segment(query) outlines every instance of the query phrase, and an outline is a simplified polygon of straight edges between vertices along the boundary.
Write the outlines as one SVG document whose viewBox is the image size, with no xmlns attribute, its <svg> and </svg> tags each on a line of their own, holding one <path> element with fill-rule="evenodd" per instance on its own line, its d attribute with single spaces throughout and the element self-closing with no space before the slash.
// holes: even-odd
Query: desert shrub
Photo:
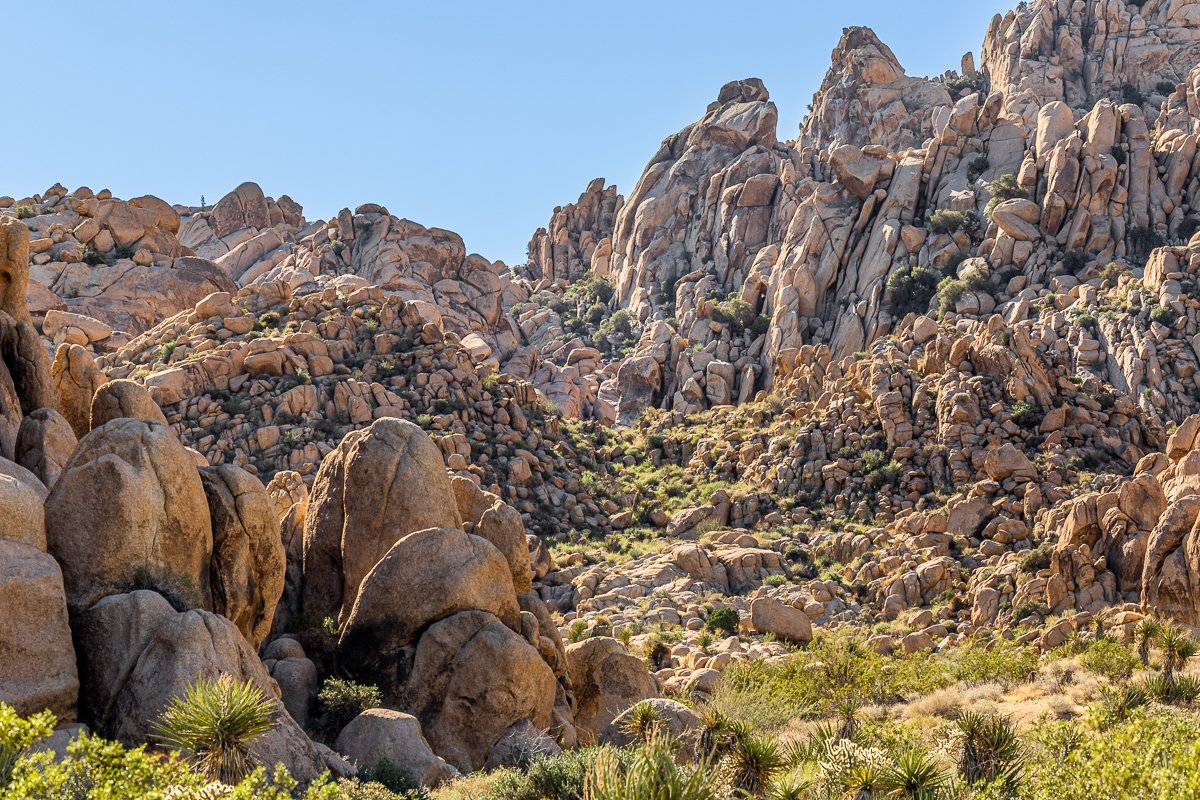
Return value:
<svg viewBox="0 0 1200 800">
<path fill-rule="evenodd" d="M 1032 615 L 1040 617 L 1044 619 L 1049 614 L 1049 610 L 1045 603 L 1032 600 L 1027 600 L 1013 607 L 1013 618 L 1016 620 L 1022 620 Z"/>
<path fill-rule="evenodd" d="M 1069 274 L 1075 274 L 1081 271 L 1089 263 L 1091 256 L 1087 252 L 1079 250 L 1071 250 L 1066 253 L 1063 260 L 1063 268 Z"/>
<path fill-rule="evenodd" d="M 1164 95 L 1169 95 L 1173 94 L 1176 88 L 1176 84 L 1173 82 L 1164 80 L 1156 83 L 1155 87 L 1155 91 Z"/>
<path fill-rule="evenodd" d="M 317 712 L 314 718 L 313 728 L 317 738 L 331 744 L 347 724 L 364 711 L 382 706 L 382 695 L 375 685 L 360 684 L 350 680 L 331 678 L 326 680 L 317 696 Z"/>
<path fill-rule="evenodd" d="M 26 219 L 35 216 L 35 213 L 32 205 L 26 204 L 22 204 L 14 207 L 14 211 L 18 219 Z"/>
<path fill-rule="evenodd" d="M 939 234 L 951 234 L 956 232 L 963 227 L 965 216 L 963 212 L 947 209 L 939 209 L 934 211 L 930 219 L 930 224 L 933 231 Z"/>
<path fill-rule="evenodd" d="M 1035 676 L 1039 665 L 1039 654 L 1032 649 L 1017 645 L 998 645 L 992 648 L 976 647 L 966 647 L 955 650 L 950 659 L 951 671 L 956 679 L 971 686 L 994 682 L 1006 685 L 1014 685 L 1027 682 Z"/>
<path fill-rule="evenodd" d="M 955 722 L 962 738 L 962 748 L 959 764 L 959 773 L 968 784 L 1000 784 L 1012 790 L 1020 783 L 1024 767 L 1024 760 L 1016 730 L 1012 723 L 1002 717 L 967 711 Z"/>
<path fill-rule="evenodd" d="M 717 800 L 716 778 L 708 773 L 707 765 L 689 766 L 681 765 L 675 760 L 670 742 L 658 738 L 648 746 L 637 749 L 625 762 L 614 751 L 606 750 L 598 754 L 586 777 L 583 797 L 587 800 Z"/>
<path fill-rule="evenodd" d="M 996 206 L 1003 202 L 1014 199 L 1027 198 L 1029 193 L 1019 184 L 1015 173 L 1006 173 L 993 180 L 989 185 L 990 198 L 985 212 L 989 218 Z"/>
<path fill-rule="evenodd" d="M 983 85 L 983 76 L 979 72 L 972 76 L 956 74 L 942 79 L 945 86 L 953 99 L 957 100 L 970 94 L 982 91 Z"/>
<path fill-rule="evenodd" d="M 1200 720 L 1193 716 L 1135 714 L 1128 721 L 1114 726 L 1100 735 L 1075 737 L 1069 750 L 1064 754 L 1055 739 L 1060 726 L 1041 726 L 1032 732 L 1031 749 L 1021 793 L 1022 800 L 1143 800 L 1147 798 L 1187 797 L 1200 796 Z"/>
<path fill-rule="evenodd" d="M 905 265 L 899 268 L 890 275 L 887 282 L 887 291 L 891 299 L 890 306 L 896 316 L 900 317 L 910 312 L 922 313 L 928 309 L 929 303 L 937 290 L 939 275 L 934 271 L 925 267 Z"/>
<path fill-rule="evenodd" d="M 962 278 L 946 277 L 939 282 L 937 289 L 937 293 L 939 300 L 939 310 L 944 313 L 954 308 L 960 298 L 968 291 L 974 292 L 984 290 L 988 285 L 990 274 L 985 265 L 967 269 Z"/>
<path fill-rule="evenodd" d="M 556 755 L 539 757 L 532 762 L 524 773 L 505 773 L 487 795 L 485 800 L 574 800 L 583 796 L 586 777 L 601 752 L 610 753 L 620 762 L 629 760 L 631 751 L 619 751 L 612 748 L 597 748 L 593 747 L 569 751 Z"/>
<path fill-rule="evenodd" d="M 1129 103 L 1141 106 L 1147 101 L 1145 95 L 1135 85 L 1128 83 L 1121 85 L 1121 98 L 1124 103 Z"/>
<path fill-rule="evenodd" d="M 1169 306 L 1162 305 L 1158 305 L 1151 310 L 1149 317 L 1152 322 L 1158 323 L 1167 327 L 1172 327 L 1177 319 L 1178 316 L 1174 309 Z"/>
<path fill-rule="evenodd" d="M 765 586 L 778 587 L 787 583 L 787 579 L 784 575 L 768 575 L 763 579 L 763 583 Z"/>
<path fill-rule="evenodd" d="M 406 799 L 416 800 L 420 795 L 420 785 L 408 771 L 388 759 L 384 758 L 369 768 L 360 768 L 357 778 L 362 782 L 379 784 L 389 791 Z"/>
<path fill-rule="evenodd" d="M 1041 408 L 1027 401 L 1019 401 L 1012 407 L 1010 416 L 1014 423 L 1023 428 L 1030 428 L 1037 424 L 1041 421 L 1042 413 Z"/>
<path fill-rule="evenodd" d="M 202 607 L 202 597 L 194 577 L 182 572 L 177 573 L 167 568 L 152 570 L 145 565 L 135 569 L 134 578 L 129 587 L 129 591 L 145 590 L 156 592 L 166 599 L 175 610 L 181 612 Z"/>
<path fill-rule="evenodd" d="M 1192 237 L 1200 228 L 1200 218 L 1190 215 L 1181 220 L 1175 230 L 1175 238 L 1185 242 L 1189 241 Z"/>
<path fill-rule="evenodd" d="M 1137 654 L 1116 640 L 1104 636 L 1091 644 L 1081 658 L 1081 666 L 1112 681 L 1128 679 L 1140 664 Z"/>
<path fill-rule="evenodd" d="M 8 784 L 18 759 L 27 753 L 29 748 L 51 735 L 55 727 L 56 719 L 48 710 L 22 719 L 14 708 L 0 701 L 0 790 Z"/>
<path fill-rule="evenodd" d="M 714 610 L 705 621 L 705 627 L 710 630 L 723 632 L 729 636 L 737 632 L 740 622 L 739 614 L 735 608 L 724 607 Z"/>
<path fill-rule="evenodd" d="M 274 705 L 260 688 L 249 681 L 241 682 L 229 675 L 222 675 L 213 681 L 202 677 L 187 688 L 182 696 L 173 697 L 163 712 L 156 729 L 156 736 L 166 744 L 184 751 L 203 774 L 212 779 L 231 784 L 244 779 L 255 765 L 250 745 L 274 726 Z"/>
<path fill-rule="evenodd" d="M 739 296 L 732 295 L 725 300 L 714 305 L 712 314 L 714 321 L 728 325 L 735 334 L 739 334 L 753 326 L 758 316 L 754 308 Z"/>
<path fill-rule="evenodd" d="M 1039 571 L 1050 567 L 1054 547 L 1046 542 L 1022 554 L 1019 558 L 1019 565 L 1022 572 L 1026 574 L 1033 574 Z"/>
<path fill-rule="evenodd" d="M 1164 239 L 1159 233 L 1149 226 L 1135 226 L 1127 231 L 1127 237 L 1130 243 L 1132 255 L 1142 258 L 1147 257 L 1150 251 L 1164 244 Z"/>
</svg>

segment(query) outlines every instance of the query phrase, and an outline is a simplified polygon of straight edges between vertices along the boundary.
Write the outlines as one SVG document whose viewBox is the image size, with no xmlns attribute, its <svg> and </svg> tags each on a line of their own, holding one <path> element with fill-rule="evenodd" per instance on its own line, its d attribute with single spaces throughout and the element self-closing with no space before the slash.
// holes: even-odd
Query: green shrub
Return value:
<svg viewBox="0 0 1200 800">
<path fill-rule="evenodd" d="M 661 738 L 645 747 L 640 748 L 625 762 L 611 750 L 601 751 L 586 776 L 584 797 L 588 800 L 715 800 L 719 797 L 716 787 L 717 781 L 704 766 L 682 766 L 676 762 L 670 743 Z"/>
<path fill-rule="evenodd" d="M 1010 416 L 1014 423 L 1023 428 L 1032 428 L 1040 422 L 1043 415 L 1041 408 L 1027 401 L 1019 401 L 1012 407 Z"/>
<path fill-rule="evenodd" d="M 705 627 L 710 630 L 723 632 L 729 635 L 735 634 L 739 628 L 740 620 L 737 610 L 733 608 L 725 607 L 714 610 L 705 621 Z"/>
<path fill-rule="evenodd" d="M 713 318 L 716 322 L 728 325 L 735 334 L 739 334 L 752 327 L 758 318 L 754 307 L 739 296 L 732 295 L 724 301 L 713 306 Z"/>
<path fill-rule="evenodd" d="M 997 205 L 1008 200 L 1027 198 L 1029 193 L 1019 184 L 1015 173 L 1006 173 L 993 180 L 989 185 L 990 198 L 986 208 L 986 213 L 989 218 Z"/>
<path fill-rule="evenodd" d="M 347 724 L 364 711 L 382 706 L 382 696 L 377 686 L 361 684 L 348 680 L 331 678 L 326 680 L 317 696 L 317 712 L 313 723 L 314 732 L 321 741 L 331 744 Z"/>
<path fill-rule="evenodd" d="M 944 313 L 953 309 L 961 297 L 968 291 L 977 292 L 988 288 L 990 273 L 986 266 L 975 266 L 967 269 L 962 278 L 948 277 L 942 279 L 938 285 L 937 290 L 939 301 L 939 310 Z"/>
<path fill-rule="evenodd" d="M 972 159 L 968 164 L 967 175 L 967 179 L 969 183 L 975 183 L 990 166 L 988 158 L 986 154 L 981 154 Z"/>
<path fill-rule="evenodd" d="M 890 298 L 890 307 L 898 318 L 910 312 L 924 313 L 928 308 L 930 301 L 936 292 L 939 278 L 937 273 L 925 267 L 904 265 L 889 275 L 886 288 Z"/>
<path fill-rule="evenodd" d="M 56 722 L 54 715 L 48 711 L 32 715 L 25 719 L 21 718 L 12 707 L 0 701 L 0 790 L 7 786 L 18 759 L 25 755 L 30 747 L 50 736 L 53 732 Z"/>
<path fill-rule="evenodd" d="M 407 770 L 384 758 L 368 769 L 360 769 L 357 777 L 363 782 L 380 784 L 389 791 L 398 795 L 416 798 L 420 785 Z"/>
<path fill-rule="evenodd" d="M 1050 567 L 1054 547 L 1046 542 L 1024 553 L 1019 558 L 1019 566 L 1021 571 L 1026 574 L 1034 574 L 1039 571 Z"/>
<path fill-rule="evenodd" d="M 601 752 L 612 754 L 620 762 L 629 761 L 631 751 L 592 747 L 568 751 L 552 756 L 541 756 L 532 761 L 524 773 L 512 772 L 504 774 L 488 794 L 485 800 L 575 800 L 583 796 L 587 775 Z"/>
<path fill-rule="evenodd" d="M 1154 307 L 1151 311 L 1149 317 L 1152 322 L 1158 323 L 1167 327 L 1172 327 L 1175 323 L 1178 316 L 1174 309 L 1168 306 L 1162 305 Z"/>
<path fill-rule="evenodd" d="M 250 773 L 255 760 L 251 752 L 251 744 L 274 727 L 274 704 L 259 687 L 249 681 L 241 682 L 224 673 L 214 681 L 201 677 L 186 689 L 183 696 L 172 698 L 160 718 L 156 731 L 157 737 L 166 744 L 184 751 L 208 778 L 230 784 L 239 782 Z"/>
<path fill-rule="evenodd" d="M 14 210 L 18 219 L 26 219 L 35 216 L 35 213 L 32 205 L 26 204 L 14 206 Z"/>
<path fill-rule="evenodd" d="M 930 219 L 930 224 L 933 231 L 938 234 L 951 234 L 956 232 L 963 227 L 965 216 L 963 212 L 947 209 L 937 209 L 932 215 Z"/>
<path fill-rule="evenodd" d="M 1022 800 L 1145 800 L 1149 798 L 1200 797 L 1200 720 L 1191 715 L 1155 715 L 1134 713 L 1127 722 L 1116 724 L 1102 734 L 1079 737 L 1064 758 L 1055 741 L 1058 726 L 1039 726 L 1033 730 L 1032 751 L 1028 760 L 1021 795 Z"/>
<path fill-rule="evenodd" d="M 1081 658 L 1081 664 L 1087 669 L 1114 681 L 1128 679 L 1140 664 L 1137 654 L 1116 640 L 1104 637 L 1091 644 Z"/>
<path fill-rule="evenodd" d="M 991 648 L 979 647 L 963 647 L 951 653 L 951 670 L 956 679 L 970 685 L 978 685 L 995 682 L 1004 685 L 1016 685 L 1030 681 L 1036 675 L 1039 664 L 1039 657 L 1036 651 L 1020 645 L 997 645 Z"/>
<path fill-rule="evenodd" d="M 1147 101 L 1145 95 L 1135 85 L 1128 83 L 1121 85 L 1121 98 L 1124 103 L 1129 103 L 1141 106 Z"/>
</svg>

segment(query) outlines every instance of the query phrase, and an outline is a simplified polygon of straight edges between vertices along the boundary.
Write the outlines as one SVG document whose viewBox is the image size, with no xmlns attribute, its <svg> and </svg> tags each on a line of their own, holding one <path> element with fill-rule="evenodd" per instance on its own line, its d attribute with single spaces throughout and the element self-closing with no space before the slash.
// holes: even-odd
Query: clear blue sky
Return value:
<svg viewBox="0 0 1200 800">
<path fill-rule="evenodd" d="M 19 0 L 4 4 L 5 129 L 0 139 L 0 195 L 28 196 L 55 183 L 107 187 L 123 198 L 151 192 L 171 202 L 213 202 L 243 180 L 257 180 L 269 195 L 290 194 L 312 219 L 366 202 L 382 203 L 394 214 L 461 233 L 469 250 L 512 263 L 522 261 L 530 234 L 546 223 L 554 206 L 574 201 L 590 179 L 603 175 L 626 195 L 663 138 L 699 117 L 726 80 L 761 76 L 780 109 L 780 138 L 793 138 L 844 26 L 869 25 L 893 49 L 910 74 L 935 74 L 958 66 L 962 52 L 979 49 L 988 22 L 1007 0 L 883 0 L 749 4 L 732 1 L 675 3 L 627 2 L 322 2 L 263 0 L 146 3 Z"/>
</svg>

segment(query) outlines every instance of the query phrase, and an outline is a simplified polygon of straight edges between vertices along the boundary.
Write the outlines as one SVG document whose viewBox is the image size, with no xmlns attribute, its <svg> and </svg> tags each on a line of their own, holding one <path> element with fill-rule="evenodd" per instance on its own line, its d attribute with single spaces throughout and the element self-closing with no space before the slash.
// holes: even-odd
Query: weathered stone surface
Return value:
<svg viewBox="0 0 1200 800">
<path fill-rule="evenodd" d="M 15 461 L 36 474 L 45 486 L 52 488 L 79 444 L 70 423 L 57 411 L 49 408 L 40 408 L 23 418 L 18 434 L 15 450 Z"/>
<path fill-rule="evenodd" d="M 99 427 L 114 419 L 129 418 L 166 425 L 167 421 L 160 408 L 153 400 L 144 386 L 128 379 L 119 379 L 102 384 L 96 390 L 91 401 L 90 412 L 90 428 Z"/>
<path fill-rule="evenodd" d="M 108 381 L 107 376 L 97 367 L 93 358 L 84 348 L 77 344 L 62 344 L 57 348 L 51 370 L 54 384 L 63 414 L 79 439 L 83 437 L 91 430 L 91 409 L 93 398 L 97 390 Z"/>
<path fill-rule="evenodd" d="M 384 760 L 405 771 L 422 786 L 432 787 L 458 776 L 460 772 L 433 752 L 422 733 L 420 724 L 415 717 L 401 712 L 381 708 L 366 710 L 349 723 L 339 735 L 335 746 L 338 751 L 362 769 L 371 769 Z"/>
<path fill-rule="evenodd" d="M 788 641 L 796 643 L 806 643 L 812 641 L 813 637 L 811 622 L 803 610 L 787 605 L 773 597 L 759 597 L 750 604 L 751 624 L 755 631 L 773 634 Z"/>
<path fill-rule="evenodd" d="M 211 522 L 201 480 L 186 450 L 168 427 L 136 420 L 117 419 L 85 435 L 46 502 L 46 528 L 49 551 L 62 565 L 69 605 L 84 609 L 105 595 L 128 590 L 140 576 L 160 583 L 203 607 L 210 602 L 209 560 L 212 552 Z"/>
<path fill-rule="evenodd" d="M 224 673 L 259 686 L 269 698 L 275 698 L 270 676 L 252 649 L 229 620 L 201 609 L 177 613 L 162 597 L 152 592 L 141 591 L 130 594 L 110 595 L 79 616 L 73 626 L 78 643 L 85 695 L 89 701 L 86 720 L 101 735 L 113 737 L 127 744 L 139 744 L 152 738 L 156 720 L 171 698 L 180 694 L 200 677 L 214 679 Z M 252 751 L 265 764 L 283 763 L 299 780 L 311 780 L 326 768 L 320 754 L 276 698 L 275 726 L 252 745 Z"/>
<path fill-rule="evenodd" d="M 0 629 L 0 701 L 14 707 L 19 714 L 26 715 L 50 709 L 61 723 L 75 720 L 79 686 L 74 649 L 67 621 L 67 612 L 61 572 L 57 563 L 46 553 L 26 543 L 0 537 L 0 606 L 4 611 L 4 624 Z"/>
<path fill-rule="evenodd" d="M 340 657 L 352 669 L 360 669 L 374 663 L 385 653 L 413 642 L 431 624 L 460 612 L 475 610 L 487 611 L 515 630 L 519 630 L 519 609 L 507 562 L 495 547 L 482 538 L 454 529 L 433 528 L 412 533 L 399 540 L 367 575 L 342 629 L 338 645 Z"/>
<path fill-rule="evenodd" d="M 269 632 L 276 607 L 283 592 L 286 566 L 285 553 L 274 504 L 260 480 L 236 466 L 224 465 L 201 469 L 200 474 L 212 523 L 212 558 L 211 563 L 212 609 L 231 620 L 251 645 L 257 649 Z"/>
<path fill-rule="evenodd" d="M 337 449 L 324 458 L 311 493 L 304 534 L 304 612 L 318 616 L 348 614 L 365 576 L 402 537 L 417 530 L 457 527 L 461 524 L 455 498 L 440 450 L 419 427 L 402 420 L 389 418 L 376 421 L 368 428 L 347 435 Z"/>
<path fill-rule="evenodd" d="M 657 687 L 644 662 L 628 653 L 618 640 L 606 637 L 594 637 L 566 647 L 572 683 L 577 699 L 575 722 L 582 736 L 585 732 L 593 739 L 601 735 L 618 715 L 639 701 L 654 697 L 657 693 Z"/>
<path fill-rule="evenodd" d="M 538 730 L 549 729 L 557 684 L 550 669 L 527 641 L 491 614 L 481 611 L 469 611 L 450 616 L 428 629 L 417 644 L 405 707 L 421 721 L 422 728 L 434 752 L 463 772 L 482 768 L 493 748 L 514 722 L 529 719 Z"/>
</svg>

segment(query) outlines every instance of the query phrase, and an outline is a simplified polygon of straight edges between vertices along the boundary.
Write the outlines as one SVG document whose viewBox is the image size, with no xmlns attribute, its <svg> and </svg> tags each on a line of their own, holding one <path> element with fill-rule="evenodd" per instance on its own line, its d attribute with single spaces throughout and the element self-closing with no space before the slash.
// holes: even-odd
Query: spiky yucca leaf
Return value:
<svg viewBox="0 0 1200 800">
<path fill-rule="evenodd" d="M 655 736 L 662 732 L 665 725 L 665 718 L 661 711 L 649 701 L 642 701 L 631 707 L 626 717 L 622 722 L 622 732 L 631 737 L 637 744 L 646 744 Z"/>
<path fill-rule="evenodd" d="M 934 800 L 949 784 L 949 776 L 928 753 L 915 749 L 911 749 L 903 752 L 896 758 L 895 762 L 885 769 L 883 777 L 883 787 L 890 797 L 906 800 Z"/>
<path fill-rule="evenodd" d="M 787 760 L 774 740 L 769 737 L 748 733 L 738 736 L 728 757 L 734 787 L 751 796 L 759 796 L 772 782 L 775 777 L 787 767 Z"/>
<path fill-rule="evenodd" d="M 164 710 L 156 727 L 157 736 L 164 744 L 185 751 L 201 771 L 210 778 L 233 785 L 249 774 L 255 764 L 250 745 L 274 726 L 274 705 L 260 688 L 248 681 L 242 682 L 225 673 L 216 679 L 201 678 L 187 688 L 183 696 L 173 698 Z"/>
<path fill-rule="evenodd" d="M 718 796 L 712 779 L 703 763 L 695 767 L 680 766 L 675 760 L 670 742 L 664 737 L 657 737 L 637 751 L 627 765 L 623 765 L 614 751 L 600 752 L 585 781 L 584 800 L 717 800 Z"/>
</svg>

